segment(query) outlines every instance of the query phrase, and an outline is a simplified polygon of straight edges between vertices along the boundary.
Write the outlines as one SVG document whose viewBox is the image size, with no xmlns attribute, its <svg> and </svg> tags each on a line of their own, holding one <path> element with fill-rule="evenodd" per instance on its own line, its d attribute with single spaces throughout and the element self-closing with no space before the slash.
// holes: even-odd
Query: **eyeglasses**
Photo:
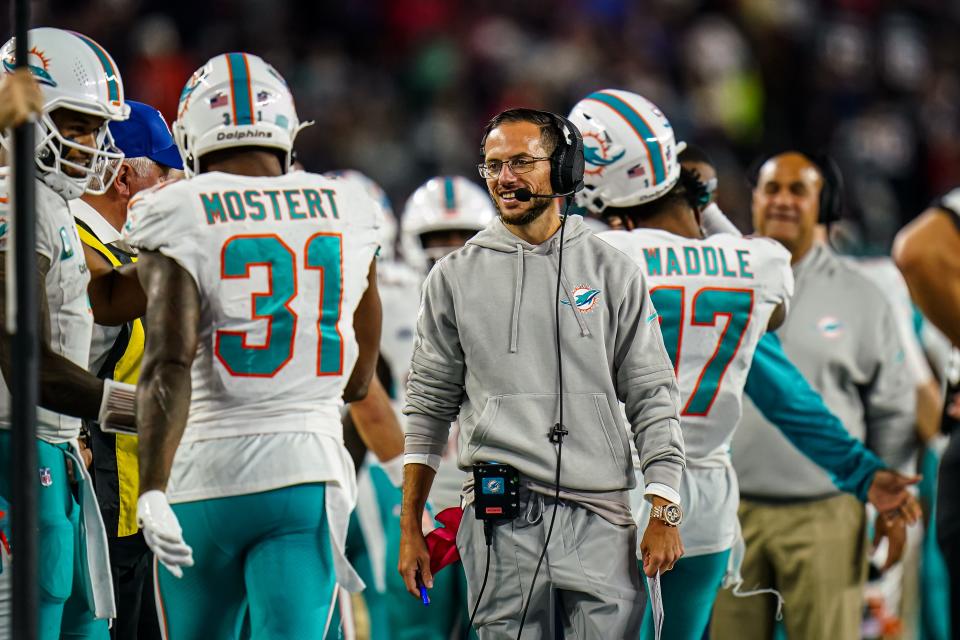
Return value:
<svg viewBox="0 0 960 640">
<path fill-rule="evenodd" d="M 500 174 L 504 165 L 508 165 L 512 173 L 518 175 L 527 173 L 533 170 L 535 163 L 550 160 L 550 157 L 522 157 L 520 158 L 513 158 L 507 161 L 493 160 L 478 164 L 478 169 L 481 176 L 485 179 L 496 179 Z"/>
</svg>

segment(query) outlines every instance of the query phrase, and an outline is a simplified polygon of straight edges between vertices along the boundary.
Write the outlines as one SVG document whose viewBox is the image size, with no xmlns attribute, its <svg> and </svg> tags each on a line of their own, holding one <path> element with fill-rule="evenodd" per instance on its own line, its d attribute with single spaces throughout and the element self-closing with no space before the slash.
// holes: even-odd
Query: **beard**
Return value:
<svg viewBox="0 0 960 640">
<path fill-rule="evenodd" d="M 504 224 L 516 226 L 525 226 L 531 224 L 541 216 L 551 205 L 551 199 L 545 198 L 538 198 L 529 210 L 516 217 L 510 218 L 506 217 L 502 211 L 498 209 L 499 216 Z"/>
</svg>

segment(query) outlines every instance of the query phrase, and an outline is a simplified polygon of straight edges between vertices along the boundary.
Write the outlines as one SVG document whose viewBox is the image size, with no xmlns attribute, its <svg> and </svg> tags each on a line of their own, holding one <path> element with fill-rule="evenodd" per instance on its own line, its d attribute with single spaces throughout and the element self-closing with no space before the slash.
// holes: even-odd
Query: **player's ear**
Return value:
<svg viewBox="0 0 960 640">
<path fill-rule="evenodd" d="M 131 177 L 131 167 L 125 162 L 121 162 L 119 169 L 113 183 L 116 191 L 119 196 L 128 199 L 132 196 L 129 182 Z"/>
</svg>

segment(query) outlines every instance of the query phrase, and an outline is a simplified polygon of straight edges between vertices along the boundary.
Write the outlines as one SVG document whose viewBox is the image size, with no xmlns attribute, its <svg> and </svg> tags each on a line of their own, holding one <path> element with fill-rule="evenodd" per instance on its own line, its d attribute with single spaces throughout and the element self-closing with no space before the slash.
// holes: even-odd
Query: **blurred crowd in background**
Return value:
<svg viewBox="0 0 960 640">
<path fill-rule="evenodd" d="M 796 144 L 834 154 L 847 181 L 847 251 L 865 254 L 887 252 L 896 230 L 932 200 L 960 182 L 960 0 L 528 0 L 519 3 L 485 0 L 350 0 L 346 2 L 295 2 L 276 0 L 51 0 L 35 6 L 33 24 L 74 29 L 93 37 L 111 51 L 120 67 L 130 98 L 157 105 L 171 121 L 185 78 L 210 55 L 229 50 L 247 50 L 268 59 L 292 84 L 301 117 L 318 123 L 298 137 L 298 157 L 309 170 L 358 168 L 382 184 L 395 204 L 402 202 L 427 177 L 444 173 L 474 176 L 482 124 L 507 106 L 532 106 L 566 113 L 576 99 L 596 89 L 615 87 L 639 92 L 668 112 L 680 138 L 698 143 L 712 155 L 721 170 L 719 204 L 746 231 L 750 223 L 745 171 L 757 153 Z"/>
</svg>

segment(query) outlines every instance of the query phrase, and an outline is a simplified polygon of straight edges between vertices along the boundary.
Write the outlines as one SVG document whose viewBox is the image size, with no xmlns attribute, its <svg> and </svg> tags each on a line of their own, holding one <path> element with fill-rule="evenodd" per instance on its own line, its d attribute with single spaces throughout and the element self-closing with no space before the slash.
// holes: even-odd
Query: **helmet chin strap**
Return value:
<svg viewBox="0 0 960 640">
<path fill-rule="evenodd" d="M 299 123 L 291 135 L 291 145 L 285 156 L 285 165 L 283 168 L 283 173 L 289 173 L 292 169 L 294 161 L 294 152 L 293 145 L 300 132 L 304 129 L 315 124 L 315 121 L 311 120 L 305 121 Z"/>
</svg>

